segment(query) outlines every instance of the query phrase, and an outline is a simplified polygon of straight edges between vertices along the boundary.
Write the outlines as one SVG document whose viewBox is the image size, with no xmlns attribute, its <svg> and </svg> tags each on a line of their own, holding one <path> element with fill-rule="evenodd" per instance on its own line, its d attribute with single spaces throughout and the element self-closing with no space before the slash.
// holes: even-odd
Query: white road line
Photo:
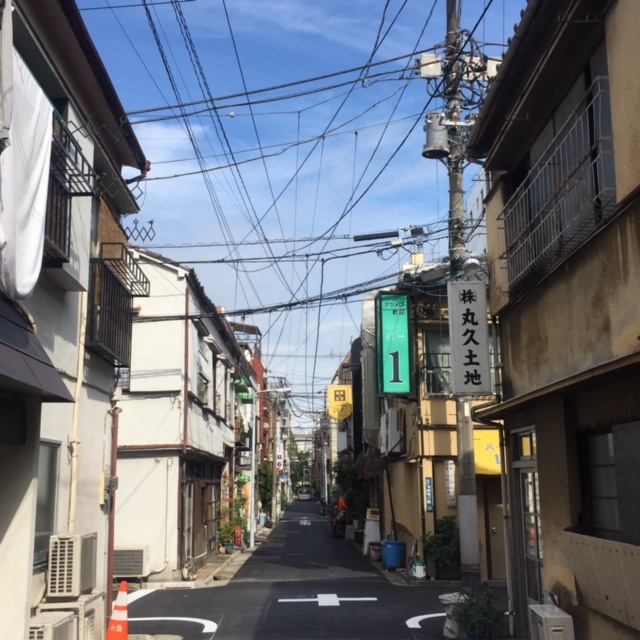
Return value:
<svg viewBox="0 0 640 640">
<path fill-rule="evenodd" d="M 128 618 L 128 622 L 157 621 L 178 621 L 195 623 L 203 625 L 202 633 L 214 633 L 217 629 L 217 624 L 212 621 L 204 619 L 183 617 L 144 617 L 140 618 Z"/>
<path fill-rule="evenodd" d="M 302 518 L 300 521 L 300 525 L 303 526 L 310 526 L 311 523 L 309 518 Z"/>
<path fill-rule="evenodd" d="M 406 625 L 410 628 L 421 628 L 420 624 L 422 620 L 433 618 L 441 617 L 445 617 L 447 615 L 444 613 L 437 613 L 433 614 L 428 614 L 414 617 L 406 621 Z"/>
<path fill-rule="evenodd" d="M 318 594 L 316 598 L 281 598 L 277 602 L 288 603 L 313 602 L 317 602 L 319 606 L 340 606 L 341 601 L 342 602 L 378 601 L 376 597 L 358 597 L 350 598 L 348 597 L 340 598 L 335 594 Z"/>
</svg>

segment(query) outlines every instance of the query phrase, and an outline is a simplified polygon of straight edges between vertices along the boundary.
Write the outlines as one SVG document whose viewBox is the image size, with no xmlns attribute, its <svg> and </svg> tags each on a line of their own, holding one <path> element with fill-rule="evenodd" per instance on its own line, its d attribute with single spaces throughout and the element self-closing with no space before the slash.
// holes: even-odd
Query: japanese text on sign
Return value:
<svg viewBox="0 0 640 640">
<path fill-rule="evenodd" d="M 449 324 L 451 347 L 452 381 L 453 394 L 461 395 L 488 395 L 492 393 L 490 365 L 486 296 L 486 283 L 458 281 L 448 283 Z"/>
</svg>

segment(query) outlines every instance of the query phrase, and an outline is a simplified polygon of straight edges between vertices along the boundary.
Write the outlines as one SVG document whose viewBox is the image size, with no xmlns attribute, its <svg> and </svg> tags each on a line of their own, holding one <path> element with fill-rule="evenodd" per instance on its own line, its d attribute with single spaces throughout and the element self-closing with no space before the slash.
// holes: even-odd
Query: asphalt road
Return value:
<svg viewBox="0 0 640 640">
<path fill-rule="evenodd" d="M 444 622 L 443 611 L 437 596 L 453 591 L 424 583 L 419 586 L 394 584 L 350 542 L 330 538 L 316 502 L 296 502 L 289 506 L 282 520 L 260 546 L 239 569 L 233 579 L 224 586 L 200 589 L 177 589 L 152 591 L 128 604 L 129 633 L 176 634 L 187 640 L 304 640 L 309 639 L 352 640 L 441 640 Z"/>
</svg>

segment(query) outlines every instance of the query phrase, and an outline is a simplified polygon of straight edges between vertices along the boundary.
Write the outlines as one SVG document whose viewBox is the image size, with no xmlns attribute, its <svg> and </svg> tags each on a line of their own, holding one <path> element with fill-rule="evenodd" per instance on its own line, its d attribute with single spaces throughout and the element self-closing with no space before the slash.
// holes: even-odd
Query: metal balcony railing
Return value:
<svg viewBox="0 0 640 640">
<path fill-rule="evenodd" d="M 132 297 L 121 281 L 116 275 L 103 261 L 93 260 L 90 266 L 90 299 L 87 329 L 87 348 L 96 353 L 112 364 L 122 366 L 130 366 L 133 309 L 132 311 Z"/>
<path fill-rule="evenodd" d="M 513 291 L 533 284 L 552 269 L 593 233 L 602 222 L 612 214 L 616 206 L 616 194 L 608 83 L 607 77 L 600 77 L 593 82 L 574 112 L 562 127 L 540 159 L 508 202 L 502 214 L 504 224 L 509 288 Z"/>
<path fill-rule="evenodd" d="M 58 113 L 54 112 L 51 163 L 51 171 L 59 183 L 64 186 L 67 192 L 74 196 L 86 196 L 97 195 L 96 184 L 96 174 L 90 162 L 84 155 L 78 142 Z"/>
<path fill-rule="evenodd" d="M 58 266 L 69 261 L 70 256 L 71 204 L 71 195 L 58 180 L 54 173 L 50 171 L 47 198 L 47 207 L 45 224 L 44 260 L 45 266 Z"/>
<path fill-rule="evenodd" d="M 101 260 L 115 273 L 127 290 L 133 296 L 149 296 L 150 292 L 150 283 L 131 252 L 124 243 L 101 243 Z"/>
<path fill-rule="evenodd" d="M 86 196 L 97 195 L 96 186 L 96 175 L 89 161 L 82 152 L 79 144 L 60 116 L 54 111 L 53 118 L 53 128 L 45 229 L 44 258 L 45 266 L 58 266 L 69 261 L 71 228 L 71 204 L 73 196 Z"/>
</svg>

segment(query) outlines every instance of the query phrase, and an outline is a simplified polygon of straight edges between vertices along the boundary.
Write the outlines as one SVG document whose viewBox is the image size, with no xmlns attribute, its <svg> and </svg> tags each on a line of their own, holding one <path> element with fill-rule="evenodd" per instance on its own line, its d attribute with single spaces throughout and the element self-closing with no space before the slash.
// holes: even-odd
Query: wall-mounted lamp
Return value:
<svg viewBox="0 0 640 640">
<path fill-rule="evenodd" d="M 479 260 L 475 258 L 471 257 L 466 259 L 463 264 L 463 277 L 468 278 L 476 275 L 478 271 L 481 267 Z"/>
</svg>

